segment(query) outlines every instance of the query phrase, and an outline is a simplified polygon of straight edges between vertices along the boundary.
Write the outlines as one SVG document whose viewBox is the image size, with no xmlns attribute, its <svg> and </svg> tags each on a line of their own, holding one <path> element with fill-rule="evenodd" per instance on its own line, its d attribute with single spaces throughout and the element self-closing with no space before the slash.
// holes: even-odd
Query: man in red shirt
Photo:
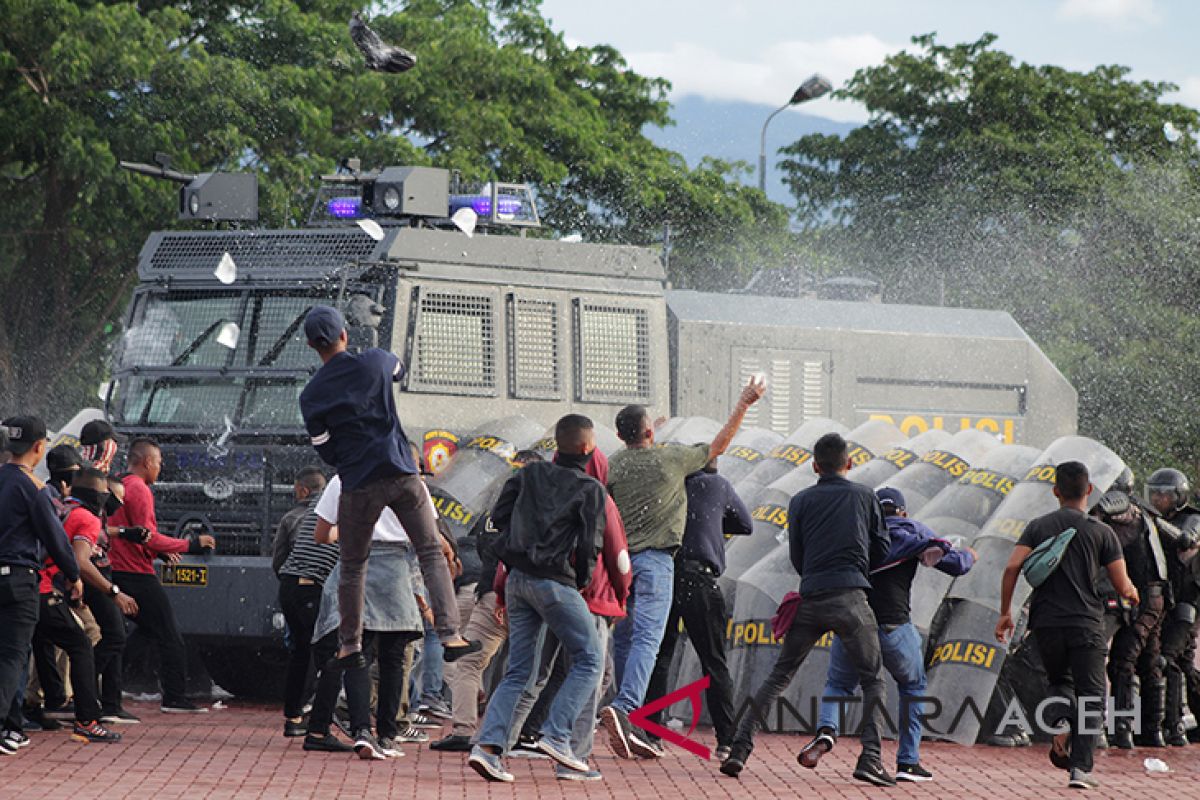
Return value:
<svg viewBox="0 0 1200 800">
<path fill-rule="evenodd" d="M 138 609 L 136 601 L 113 582 L 111 565 L 108 559 L 109 538 L 101 518 L 110 496 L 106 474 L 98 468 L 84 468 L 76 473 L 66 505 L 65 528 L 79 563 L 84 586 L 84 600 L 100 629 L 101 639 L 94 646 L 95 673 L 100 687 L 101 723 L 136 724 L 140 719 L 122 708 L 122 657 L 126 641 L 124 616 L 136 617 Z"/>
<path fill-rule="evenodd" d="M 109 554 L 114 582 L 137 602 L 137 627 L 156 642 L 160 658 L 160 678 L 163 692 L 161 710 L 165 713 L 205 713 L 207 709 L 192 704 L 186 697 L 186 661 L 185 648 L 170 602 L 159 581 L 154 564 L 155 557 L 162 555 L 178 558 L 178 554 L 216 546 L 211 535 L 201 535 L 192 540 L 164 536 L 158 532 L 153 493 L 150 488 L 161 472 L 162 456 L 160 448 L 152 439 L 138 438 L 130 444 L 128 459 L 129 473 L 122 477 L 125 492 L 124 505 L 113 515 L 112 523 L 122 529 L 119 535 L 111 540 Z"/>
</svg>

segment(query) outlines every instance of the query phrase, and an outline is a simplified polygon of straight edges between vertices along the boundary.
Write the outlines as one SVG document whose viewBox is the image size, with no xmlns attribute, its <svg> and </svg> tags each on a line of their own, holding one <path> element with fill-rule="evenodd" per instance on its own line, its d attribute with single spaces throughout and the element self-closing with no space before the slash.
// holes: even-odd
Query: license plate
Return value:
<svg viewBox="0 0 1200 800">
<path fill-rule="evenodd" d="M 208 565 L 181 564 L 163 565 L 161 573 L 161 583 L 165 586 L 208 586 Z"/>
</svg>

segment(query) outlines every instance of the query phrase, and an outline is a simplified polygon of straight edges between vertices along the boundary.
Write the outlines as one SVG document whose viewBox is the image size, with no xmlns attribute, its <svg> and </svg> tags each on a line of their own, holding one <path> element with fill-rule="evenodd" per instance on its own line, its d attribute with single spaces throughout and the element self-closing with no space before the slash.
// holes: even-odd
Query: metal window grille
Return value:
<svg viewBox="0 0 1200 800">
<path fill-rule="evenodd" d="M 370 256 L 377 244 L 357 228 L 342 230 L 287 232 L 263 232 L 169 233 L 162 236 L 149 259 L 148 266 L 152 272 L 173 272 L 190 271 L 211 274 L 226 251 L 230 254 L 240 269 L 276 269 L 292 271 L 303 269 L 327 270 Z"/>
<path fill-rule="evenodd" d="M 510 294 L 508 306 L 509 360 L 510 391 L 514 397 L 532 399 L 561 399 L 561 386 L 559 359 L 559 330 L 557 305 L 554 301 L 522 298 Z"/>
<path fill-rule="evenodd" d="M 650 394 L 650 358 L 649 325 L 647 311 L 641 309 L 576 301 L 577 386 L 580 400 L 586 402 L 648 402 Z"/>
<path fill-rule="evenodd" d="M 429 291 L 418 296 L 414 344 L 414 368 L 409 387 L 418 390 L 434 390 L 473 394 L 494 395 L 496 386 L 494 317 L 493 300 L 487 296 Z"/>
</svg>

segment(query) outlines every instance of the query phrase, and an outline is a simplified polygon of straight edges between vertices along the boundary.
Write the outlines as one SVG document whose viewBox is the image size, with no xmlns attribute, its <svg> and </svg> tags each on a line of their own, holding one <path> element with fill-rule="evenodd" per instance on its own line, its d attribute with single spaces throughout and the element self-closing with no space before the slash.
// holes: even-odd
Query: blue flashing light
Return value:
<svg viewBox="0 0 1200 800">
<path fill-rule="evenodd" d="M 337 197 L 327 201 L 327 210 L 329 215 L 334 218 L 341 219 L 355 219 L 363 217 L 362 208 L 362 201 L 360 196 L 348 196 L 344 197 Z"/>
<path fill-rule="evenodd" d="M 463 208 L 469 207 L 481 218 L 491 217 L 491 195 L 451 195 L 449 204 L 451 214 Z M 520 213 L 522 206 L 520 198 L 510 195 L 498 195 L 497 200 L 497 215 L 501 217 L 514 216 Z"/>
</svg>

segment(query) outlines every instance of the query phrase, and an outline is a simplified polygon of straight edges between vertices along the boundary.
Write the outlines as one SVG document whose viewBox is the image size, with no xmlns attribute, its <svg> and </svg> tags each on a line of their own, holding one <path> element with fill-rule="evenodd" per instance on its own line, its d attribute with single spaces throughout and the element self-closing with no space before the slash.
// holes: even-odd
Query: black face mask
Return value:
<svg viewBox="0 0 1200 800">
<path fill-rule="evenodd" d="M 560 466 L 568 468 L 573 468 L 585 471 L 592 458 L 592 453 L 582 454 L 565 454 L 560 451 L 557 455 L 555 461 Z"/>
<path fill-rule="evenodd" d="M 103 512 L 110 495 L 108 491 L 99 491 L 93 488 L 87 487 L 75 487 L 72 491 L 72 497 L 78 501 L 82 506 L 98 516 Z"/>
<path fill-rule="evenodd" d="M 110 493 L 106 501 L 103 509 L 106 516 L 110 517 L 117 513 L 123 506 L 122 501 L 115 495 Z"/>
</svg>

